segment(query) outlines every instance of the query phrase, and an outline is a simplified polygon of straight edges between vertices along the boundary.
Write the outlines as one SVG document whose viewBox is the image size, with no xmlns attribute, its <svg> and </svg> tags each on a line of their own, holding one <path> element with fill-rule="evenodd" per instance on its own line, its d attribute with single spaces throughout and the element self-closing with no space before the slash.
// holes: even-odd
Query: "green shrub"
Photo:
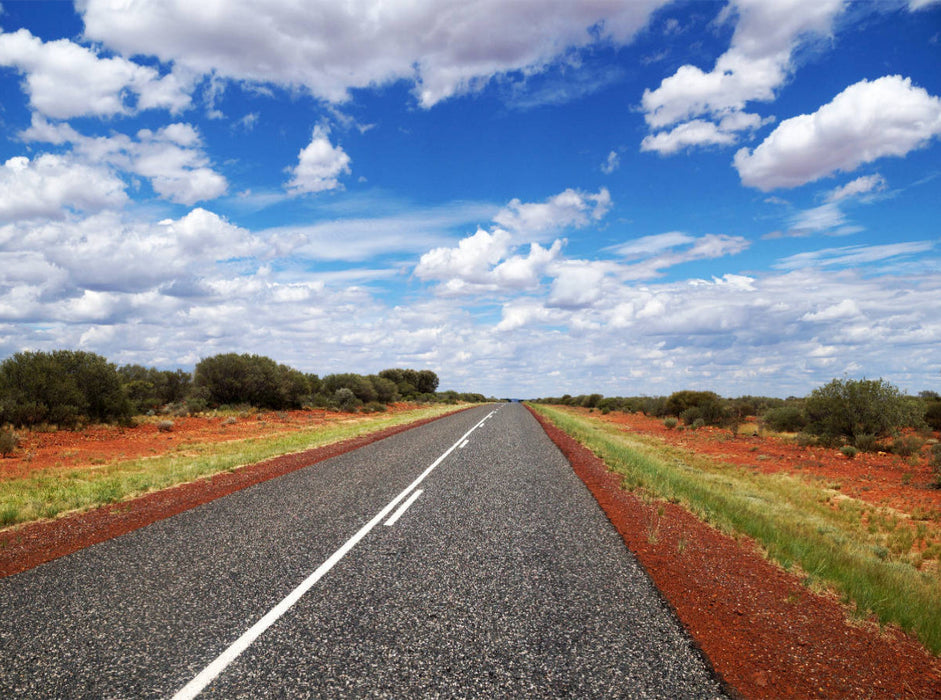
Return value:
<svg viewBox="0 0 941 700">
<path fill-rule="evenodd" d="M 342 387 L 335 392 L 334 397 L 335 405 L 342 411 L 350 412 L 356 410 L 362 403 L 356 396 L 350 388 Z"/>
<path fill-rule="evenodd" d="M 891 448 L 891 452 L 902 457 L 909 457 L 918 453 L 924 445 L 926 441 L 916 436 L 912 435 L 898 438 L 893 441 Z"/>
<path fill-rule="evenodd" d="M 307 376 L 299 371 L 278 363 L 267 357 L 255 355 L 228 353 L 202 359 L 196 366 L 194 383 L 197 389 L 202 389 L 208 402 L 217 405 L 246 403 L 257 407 L 278 410 L 300 407 L 310 392 L 310 383 Z"/>
<path fill-rule="evenodd" d="M 806 427 L 807 421 L 802 410 L 796 406 L 783 406 L 770 409 L 763 414 L 762 421 L 770 430 L 777 432 L 799 432 Z"/>
<path fill-rule="evenodd" d="M 664 419 L 664 424 L 667 429 L 673 429 L 677 427 L 678 423 L 678 419 L 673 417 L 669 417 Z"/>
<path fill-rule="evenodd" d="M 849 459 L 854 459 L 857 455 L 859 451 L 856 447 L 849 445 L 844 445 L 840 450 L 841 453 Z"/>
<path fill-rule="evenodd" d="M 0 363 L 0 423 L 26 426 L 47 423 L 67 427 L 76 427 L 85 421 L 104 422 L 127 422 L 131 417 L 133 408 L 122 386 L 115 366 L 99 355 L 82 351 L 57 350 L 50 352 L 26 352 L 18 353 Z"/>
<path fill-rule="evenodd" d="M 881 448 L 881 446 L 876 435 L 869 433 L 862 433 L 855 436 L 854 435 L 853 444 L 858 450 L 866 452 L 878 452 Z"/>
<path fill-rule="evenodd" d="M 933 399 L 927 403 L 924 416 L 925 423 L 932 429 L 937 431 L 941 431 L 941 400 Z"/>
<path fill-rule="evenodd" d="M 872 434 L 878 437 L 885 437 L 904 427 L 916 425 L 919 417 L 914 414 L 913 404 L 894 386 L 883 380 L 864 380 L 834 379 L 828 384 L 813 391 L 805 402 L 805 410 L 808 420 L 807 430 L 813 434 L 828 438 L 843 438 L 852 439 L 859 434 Z"/>
<path fill-rule="evenodd" d="M 14 453 L 19 444 L 19 438 L 12 430 L 4 429 L 0 431 L 0 456 L 6 457 Z"/>
</svg>

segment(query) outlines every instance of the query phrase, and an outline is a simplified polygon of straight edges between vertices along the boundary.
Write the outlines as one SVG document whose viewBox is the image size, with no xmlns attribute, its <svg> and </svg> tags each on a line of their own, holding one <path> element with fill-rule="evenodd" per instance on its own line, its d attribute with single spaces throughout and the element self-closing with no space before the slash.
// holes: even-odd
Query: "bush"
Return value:
<svg viewBox="0 0 941 700">
<path fill-rule="evenodd" d="M 678 422 L 677 418 L 671 417 L 667 417 L 669 418 L 664 419 L 664 424 L 667 429 L 673 429 L 677 427 Z"/>
<path fill-rule="evenodd" d="M 173 430 L 174 424 L 171 420 L 163 420 L 158 423 L 157 426 L 159 432 L 170 432 Z"/>
<path fill-rule="evenodd" d="M 850 445 L 844 445 L 840 450 L 841 453 L 849 459 L 854 459 L 857 455 L 859 451 L 857 448 Z"/>
<path fill-rule="evenodd" d="M 864 380 L 834 379 L 828 384 L 813 391 L 805 402 L 805 410 L 808 420 L 807 430 L 816 435 L 833 439 L 843 437 L 852 439 L 861 434 L 870 434 L 880 437 L 888 436 L 903 427 L 915 425 L 918 418 L 913 411 L 913 406 L 896 387 L 883 380 Z"/>
<path fill-rule="evenodd" d="M 941 489 L 941 443 L 935 443 L 931 448 L 929 458 L 929 465 L 933 468 L 935 475 L 935 479 L 934 486 Z"/>
<path fill-rule="evenodd" d="M 879 451 L 881 447 L 876 436 L 870 433 L 862 433 L 855 436 L 853 442 L 854 446 L 859 450 L 866 452 L 874 452 Z"/>
<path fill-rule="evenodd" d="M 336 391 L 334 395 L 335 404 L 340 410 L 348 412 L 355 411 L 362 402 L 356 397 L 352 390 L 346 387 L 342 387 Z"/>
<path fill-rule="evenodd" d="M 763 424 L 771 430 L 777 432 L 800 432 L 806 425 L 807 421 L 801 409 L 796 406 L 783 406 L 770 409 L 763 414 L 762 419 Z"/>
<path fill-rule="evenodd" d="M 926 406 L 924 417 L 925 422 L 932 430 L 941 431 L 941 400 L 930 400 Z"/>
<path fill-rule="evenodd" d="M 204 389 L 209 402 L 217 405 L 246 403 L 257 407 L 278 410 L 300 407 L 310 392 L 310 384 L 306 375 L 264 356 L 228 353 L 202 359 L 196 366 L 194 383 L 196 387 Z"/>
<path fill-rule="evenodd" d="M 916 436 L 906 436 L 895 439 L 891 447 L 891 452 L 902 457 L 910 457 L 918 453 L 925 444 L 924 440 Z"/>
<path fill-rule="evenodd" d="M 82 351 L 59 350 L 51 352 L 21 352 L 0 363 L 0 421 L 22 426 L 46 423 L 75 428 L 85 420 L 99 422 L 128 422 L 132 413 L 132 405 L 123 389 L 115 366 L 99 355 Z"/>
<path fill-rule="evenodd" d="M 0 431 L 0 456 L 5 457 L 13 454 L 19 445 L 19 437 L 11 430 L 4 429 Z"/>
</svg>

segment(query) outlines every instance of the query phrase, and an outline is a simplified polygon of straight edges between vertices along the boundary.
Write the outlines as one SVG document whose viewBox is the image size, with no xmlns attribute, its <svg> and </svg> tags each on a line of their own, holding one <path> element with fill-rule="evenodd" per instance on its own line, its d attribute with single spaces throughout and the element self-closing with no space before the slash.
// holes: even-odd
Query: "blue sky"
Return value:
<svg viewBox="0 0 941 700">
<path fill-rule="evenodd" d="M 120 364 L 192 368 L 201 357 L 229 351 L 264 354 L 305 371 L 370 373 L 396 365 L 436 371 L 444 388 L 525 397 L 595 392 L 611 395 L 665 394 L 687 387 L 739 394 L 802 395 L 835 377 L 882 377 L 911 393 L 941 385 L 941 2 L 802 0 L 711 2 L 496 2 L 260 2 L 127 4 L 88 0 L 75 3 L 1 2 L 0 30 L 0 358 L 25 349 L 77 348 L 97 352 Z"/>
</svg>

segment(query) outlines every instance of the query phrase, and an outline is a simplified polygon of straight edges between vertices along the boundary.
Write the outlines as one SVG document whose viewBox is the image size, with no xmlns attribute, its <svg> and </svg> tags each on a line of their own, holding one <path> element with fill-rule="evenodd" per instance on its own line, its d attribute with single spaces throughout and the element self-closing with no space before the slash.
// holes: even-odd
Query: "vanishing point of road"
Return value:
<svg viewBox="0 0 941 700">
<path fill-rule="evenodd" d="M 711 698 L 723 695 L 703 660 L 583 484 L 526 409 L 518 403 L 475 407 L 270 481 L 0 581 L 0 697 L 36 698 L 430 697 L 493 698 Z"/>
</svg>

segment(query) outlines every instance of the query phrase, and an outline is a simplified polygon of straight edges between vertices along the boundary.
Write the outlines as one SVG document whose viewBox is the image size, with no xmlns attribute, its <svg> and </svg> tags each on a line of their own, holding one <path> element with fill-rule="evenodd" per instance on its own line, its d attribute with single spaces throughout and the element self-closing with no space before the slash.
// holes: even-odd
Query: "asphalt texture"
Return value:
<svg viewBox="0 0 941 700">
<path fill-rule="evenodd" d="M 379 522 L 293 605 L 201 690 L 199 698 L 315 697 L 712 698 L 723 695 L 704 662 L 580 480 L 525 408 L 515 403 L 477 407 L 256 486 L 20 574 L 0 580 L 0 697 L 125 698 L 173 697 L 328 559 L 484 417 L 497 410 L 417 486 L 423 492 L 392 527 Z"/>
</svg>

